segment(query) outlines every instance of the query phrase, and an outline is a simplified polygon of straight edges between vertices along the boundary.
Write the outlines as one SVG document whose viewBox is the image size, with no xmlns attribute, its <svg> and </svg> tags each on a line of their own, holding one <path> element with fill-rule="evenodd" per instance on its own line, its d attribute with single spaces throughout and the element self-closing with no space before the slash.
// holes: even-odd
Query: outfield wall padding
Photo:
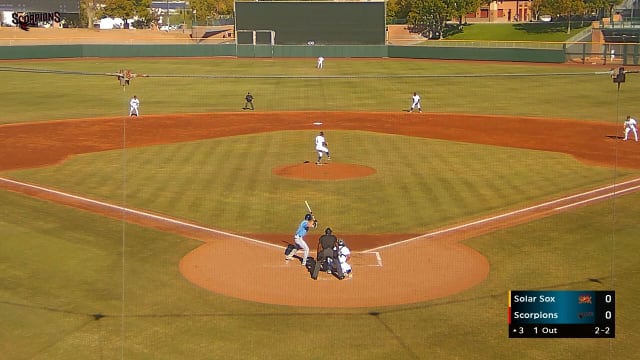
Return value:
<svg viewBox="0 0 640 360">
<path fill-rule="evenodd" d="M 83 45 L 39 45 L 37 46 L 4 46 L 0 47 L 0 59 L 5 60 L 28 59 L 64 58 L 74 58 L 83 57 L 82 48 Z"/>
<path fill-rule="evenodd" d="M 438 47 L 416 46 L 388 46 L 388 56 L 394 58 L 410 58 L 431 59 L 454 60 L 474 60 L 497 61 L 531 62 L 550 63 L 563 63 L 566 59 L 564 49 L 539 49 L 517 48 L 492 48 L 470 47 Z"/>
<path fill-rule="evenodd" d="M 281 45 L 243 45 L 227 44 L 205 45 L 201 44 L 169 45 L 88 45 L 49 45 L 27 46 L 0 46 L 0 59 L 29 59 L 97 57 L 107 58 L 114 57 L 202 57 L 225 56 L 252 57 L 302 57 L 349 58 L 349 57 L 438 59 L 455 60 L 480 60 L 551 63 L 563 63 L 566 59 L 565 49 L 492 48 L 470 47 L 391 46 L 383 45 L 354 45 L 350 46 L 340 45 L 313 46 Z"/>
<path fill-rule="evenodd" d="M 0 59 L 4 60 L 25 59 L 66 58 L 97 57 L 109 58 L 116 57 L 200 57 L 225 56 L 236 56 L 236 48 L 235 44 L 223 44 L 213 45 L 193 44 L 181 45 L 177 44 L 169 45 L 99 45 L 87 44 L 85 45 L 45 45 L 23 46 L 0 46 Z"/>
</svg>

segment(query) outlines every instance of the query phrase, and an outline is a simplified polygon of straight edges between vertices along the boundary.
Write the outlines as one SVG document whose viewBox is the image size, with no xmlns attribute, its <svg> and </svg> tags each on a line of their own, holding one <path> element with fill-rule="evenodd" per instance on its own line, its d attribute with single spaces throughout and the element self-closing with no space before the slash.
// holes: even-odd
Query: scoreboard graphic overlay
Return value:
<svg viewBox="0 0 640 360">
<path fill-rule="evenodd" d="M 615 338 L 615 291 L 569 290 L 565 291 L 551 290 L 537 290 L 533 291 L 525 290 L 509 290 L 508 309 L 509 338 Z"/>
</svg>

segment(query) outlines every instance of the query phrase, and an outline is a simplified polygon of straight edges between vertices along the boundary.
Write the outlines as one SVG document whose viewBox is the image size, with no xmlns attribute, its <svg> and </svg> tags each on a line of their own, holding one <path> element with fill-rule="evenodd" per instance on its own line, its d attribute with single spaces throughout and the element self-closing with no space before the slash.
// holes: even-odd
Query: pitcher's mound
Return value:
<svg viewBox="0 0 640 360">
<path fill-rule="evenodd" d="M 288 165 L 281 166 L 273 169 L 272 172 L 277 175 L 292 178 L 301 179 L 324 180 L 334 180 L 355 178 L 367 176 L 377 173 L 375 169 L 362 165 L 328 162 L 321 165 L 317 165 L 313 162 L 307 162 L 298 164 Z"/>
</svg>

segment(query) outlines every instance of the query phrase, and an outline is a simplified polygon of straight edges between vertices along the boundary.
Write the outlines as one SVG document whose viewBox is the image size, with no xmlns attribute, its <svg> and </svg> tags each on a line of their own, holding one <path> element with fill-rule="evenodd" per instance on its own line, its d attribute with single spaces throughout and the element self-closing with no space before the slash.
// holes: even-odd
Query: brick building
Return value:
<svg viewBox="0 0 640 360">
<path fill-rule="evenodd" d="M 497 23 L 506 22 L 522 22 L 531 21 L 533 15 L 531 9 L 531 5 L 532 1 L 528 0 L 500 0 L 496 1 L 492 1 L 489 5 L 484 4 L 474 13 L 467 14 L 465 18 L 466 22 L 493 22 Z"/>
</svg>

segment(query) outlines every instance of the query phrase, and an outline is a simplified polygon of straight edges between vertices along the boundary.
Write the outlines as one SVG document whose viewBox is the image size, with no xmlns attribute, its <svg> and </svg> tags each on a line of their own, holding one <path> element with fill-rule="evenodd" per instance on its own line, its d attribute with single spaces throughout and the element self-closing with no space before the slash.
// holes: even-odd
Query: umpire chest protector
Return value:
<svg viewBox="0 0 640 360">
<path fill-rule="evenodd" d="M 334 244 L 337 240 L 336 236 L 332 235 L 322 235 L 319 240 L 319 241 L 321 245 L 322 249 L 333 249 Z"/>
</svg>

